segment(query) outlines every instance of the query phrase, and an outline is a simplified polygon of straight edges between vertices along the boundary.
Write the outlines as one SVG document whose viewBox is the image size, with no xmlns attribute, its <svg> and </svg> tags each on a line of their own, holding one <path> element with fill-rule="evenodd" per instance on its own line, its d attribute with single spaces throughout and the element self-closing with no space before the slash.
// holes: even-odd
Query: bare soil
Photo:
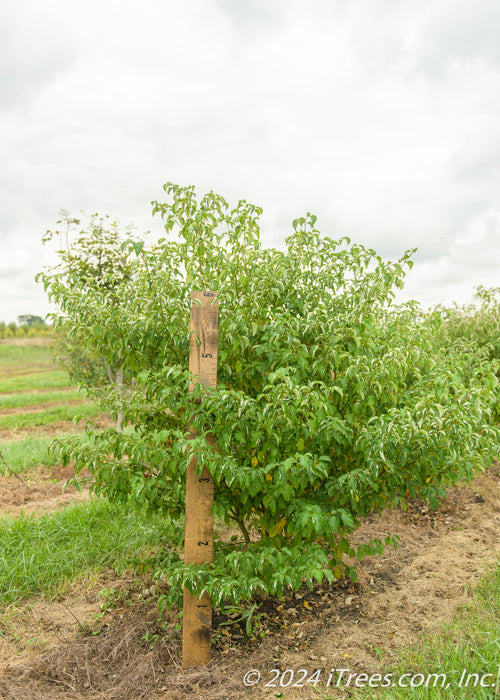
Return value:
<svg viewBox="0 0 500 700">
<path fill-rule="evenodd" d="M 55 408 L 59 406 L 82 405 L 89 405 L 94 402 L 90 400 L 78 399 L 65 400 L 61 400 L 41 402 L 35 405 L 17 407 L 5 409 L 0 409 L 0 416 L 14 415 L 17 414 L 28 415 L 42 412 L 50 408 Z"/>
<path fill-rule="evenodd" d="M 22 376 L 36 374 L 46 373 L 49 371 L 53 371 L 58 369 L 54 362 L 50 362 L 36 363 L 31 362 L 17 366 L 12 365 L 2 368 L 2 378 L 9 378 L 13 376 Z"/>
<path fill-rule="evenodd" d="M 358 672 L 379 673 L 399 655 L 402 649 L 450 619 L 457 610 L 471 599 L 473 589 L 489 565 L 498 560 L 500 549 L 500 486 L 499 469 L 497 464 L 466 486 L 449 488 L 444 502 L 434 511 L 419 501 L 413 501 L 405 513 L 401 509 L 367 518 L 355 535 L 357 540 L 384 536 L 388 532 L 401 536 L 398 549 L 387 548 L 382 556 L 366 558 L 358 567 L 358 582 L 342 581 L 310 590 L 305 588 L 281 602 L 270 598 L 262 604 L 260 622 L 264 639 L 248 639 L 239 625 L 226 626 L 227 618 L 214 614 L 213 659 L 207 668 L 183 670 L 181 666 L 181 639 L 171 612 L 158 621 L 157 606 L 158 591 L 146 577 L 129 574 L 120 577 L 110 572 L 94 580 L 76 583 L 56 600 L 33 600 L 24 608 L 6 608 L 0 628 L 0 696 L 9 700 L 79 700 L 85 698 L 100 700 L 218 699 L 275 697 L 280 688 L 262 688 L 272 668 L 313 670 L 346 667 Z M 258 668 L 263 678 L 259 688 L 245 688 L 242 681 L 245 671 Z M 311 688 L 285 690 L 285 698 L 312 698 L 321 696 Z M 115 602 L 104 615 L 95 619 L 110 588 Z"/>
<path fill-rule="evenodd" d="M 0 514 L 6 514 L 16 516 L 22 512 L 27 513 L 54 511 L 72 502 L 88 499 L 88 489 L 82 487 L 80 492 L 72 485 L 67 485 L 67 481 L 74 476 L 74 470 L 71 466 L 65 467 L 58 466 L 52 469 L 40 469 L 35 472 L 16 476 L 12 475 L 0 477 Z"/>
</svg>

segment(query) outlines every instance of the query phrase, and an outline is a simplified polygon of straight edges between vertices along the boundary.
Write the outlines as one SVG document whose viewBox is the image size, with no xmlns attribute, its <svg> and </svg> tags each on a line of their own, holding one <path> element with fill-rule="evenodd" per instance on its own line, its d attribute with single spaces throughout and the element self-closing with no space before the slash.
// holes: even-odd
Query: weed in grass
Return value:
<svg viewBox="0 0 500 700">
<path fill-rule="evenodd" d="M 23 440 L 4 442 L 1 445 L 1 452 L 11 471 L 17 473 L 30 470 L 40 466 L 56 466 L 59 461 L 59 457 L 54 454 L 48 447 L 54 438 L 48 437 L 34 437 Z"/>
</svg>

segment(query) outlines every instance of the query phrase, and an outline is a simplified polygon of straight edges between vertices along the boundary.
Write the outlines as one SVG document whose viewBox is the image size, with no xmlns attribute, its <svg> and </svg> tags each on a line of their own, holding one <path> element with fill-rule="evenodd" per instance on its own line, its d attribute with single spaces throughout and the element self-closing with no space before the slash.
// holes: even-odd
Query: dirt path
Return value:
<svg viewBox="0 0 500 700">
<path fill-rule="evenodd" d="M 60 399 L 53 401 L 40 402 L 35 405 L 26 405 L 18 407 L 4 409 L 0 409 L 0 416 L 14 415 L 16 414 L 29 415 L 43 412 L 48 409 L 60 406 L 83 405 L 91 405 L 93 401 L 80 398 L 68 400 Z"/>
<path fill-rule="evenodd" d="M 0 368 L 0 375 L 2 379 L 14 376 L 22 376 L 45 373 L 58 370 L 57 365 L 53 362 L 26 362 L 25 364 L 17 366 L 11 365 Z"/>
<path fill-rule="evenodd" d="M 49 336 L 40 336 L 36 337 L 16 337 L 4 338 L 0 339 L 0 344 L 19 346 L 27 346 L 44 347 L 51 346 L 54 342 L 54 338 Z"/>
<path fill-rule="evenodd" d="M 66 386 L 62 387 L 35 388 L 28 389 L 10 390 L 5 392 L 1 392 L 2 396 L 18 394 L 35 394 L 55 392 L 67 392 L 74 391 L 76 387 L 74 386 Z"/>
<path fill-rule="evenodd" d="M 358 541 L 390 532 L 401 537 L 397 550 L 387 549 L 381 557 L 366 558 L 358 567 L 359 577 L 355 584 L 345 581 L 310 591 L 304 589 L 283 601 L 266 601 L 261 618 L 266 637 L 252 645 L 238 629 L 214 628 L 214 657 L 210 669 L 183 671 L 180 666 L 180 638 L 169 623 L 163 630 L 157 622 L 156 593 L 144 579 L 110 575 L 82 588 L 79 583 L 56 601 L 33 601 L 24 613 L 11 614 L 9 631 L 0 636 L 0 696 L 12 700 L 78 700 L 91 697 L 97 700 L 156 700 L 257 698 L 272 697 L 281 689 L 243 688 L 243 674 L 250 669 L 259 669 L 264 679 L 272 668 L 313 670 L 348 667 L 356 672 L 378 673 L 400 654 L 401 649 L 444 622 L 472 598 L 472 590 L 489 565 L 498 560 L 500 553 L 500 473 L 497 465 L 465 487 L 451 487 L 443 504 L 434 512 L 414 500 L 406 513 L 399 510 L 368 518 L 357 533 Z M 118 605 L 98 622 L 92 621 L 103 600 L 99 592 L 108 586 L 123 591 Z M 286 689 L 286 700 L 319 698 L 310 686 L 303 690 Z M 82 634 L 82 622 L 91 620 L 93 633 Z M 153 644 L 146 641 L 153 638 L 161 640 Z"/>
</svg>

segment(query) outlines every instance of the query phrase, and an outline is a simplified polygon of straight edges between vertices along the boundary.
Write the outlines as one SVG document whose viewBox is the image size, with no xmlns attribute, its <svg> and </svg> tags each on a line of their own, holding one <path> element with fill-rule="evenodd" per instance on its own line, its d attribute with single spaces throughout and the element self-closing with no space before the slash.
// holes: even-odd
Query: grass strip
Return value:
<svg viewBox="0 0 500 700">
<path fill-rule="evenodd" d="M 57 371 L 41 372 L 32 374 L 28 373 L 17 376 L 4 378 L 0 379 L 0 393 L 15 391 L 25 391 L 33 389 L 63 388 L 61 387 L 73 386 L 67 373 L 58 369 Z"/>
<path fill-rule="evenodd" d="M 24 413 L 19 413 L 2 416 L 0 416 L 0 428 L 8 429 L 48 425 L 60 421 L 65 421 L 78 420 L 99 415 L 102 411 L 94 404 L 90 403 L 75 405 L 61 405 L 50 408 L 42 412 Z"/>
<path fill-rule="evenodd" d="M 71 389 L 67 391 L 30 392 L 25 392 L 0 395 L 0 410 L 4 409 L 19 408 L 26 406 L 30 406 L 37 405 L 41 403 L 54 403 L 62 401 L 68 401 L 78 399 L 84 399 L 84 393 L 75 389 Z"/>
<path fill-rule="evenodd" d="M 15 473 L 32 470 L 40 466 L 55 466 L 60 463 L 60 458 L 49 449 L 49 445 L 53 441 L 54 437 L 32 437 L 22 440 L 15 440 L 0 443 L 0 450 L 10 470 Z M 2 466 L 0 463 L 0 473 L 2 473 Z"/>
<path fill-rule="evenodd" d="M 392 674 L 389 687 L 382 688 L 380 681 L 377 689 L 369 689 L 366 681 L 362 690 L 356 690 L 354 678 L 349 687 L 349 697 L 353 700 L 405 700 L 410 697 L 428 700 L 454 700 L 464 698 L 477 698 L 481 700 L 492 700 L 500 695 L 500 562 L 496 567 L 485 576 L 475 591 L 472 602 L 457 613 L 451 623 L 442 626 L 437 632 L 426 636 L 416 645 L 406 650 L 402 650 L 399 662 L 391 667 L 384 667 L 382 656 L 380 673 L 383 679 L 388 673 Z M 345 685 L 340 684 L 339 690 L 346 691 Z M 332 695 L 324 697 L 332 698 L 340 696 Z M 398 687 L 402 682 L 407 687 Z"/>
<path fill-rule="evenodd" d="M 109 566 L 116 567 L 128 557 L 134 556 L 150 543 L 154 536 L 154 523 L 103 499 L 94 498 L 89 503 L 76 503 L 57 512 L 38 516 L 22 514 L 17 517 L 5 516 L 0 518 L 0 601 L 8 602 L 39 593 L 54 594 L 65 584 L 85 572 Z"/>
<path fill-rule="evenodd" d="M 0 344 L 0 367 L 11 365 L 25 364 L 28 363 L 54 362 L 54 356 L 50 344 L 45 342 L 38 345 L 34 344 L 18 345 L 20 344 L 10 344 L 5 341 Z"/>
</svg>

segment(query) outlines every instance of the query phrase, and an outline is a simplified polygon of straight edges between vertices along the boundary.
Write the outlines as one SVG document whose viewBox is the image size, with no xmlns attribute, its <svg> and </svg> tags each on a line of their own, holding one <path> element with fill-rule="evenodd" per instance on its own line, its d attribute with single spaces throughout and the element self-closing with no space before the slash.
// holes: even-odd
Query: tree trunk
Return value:
<svg viewBox="0 0 500 700">
<path fill-rule="evenodd" d="M 116 375 L 114 375 L 109 364 L 105 358 L 104 363 L 107 375 L 110 383 L 115 385 L 118 394 L 122 399 L 123 393 L 123 365 L 117 370 Z M 120 433 L 122 430 L 123 414 L 120 410 L 117 417 L 117 429 Z"/>
</svg>

